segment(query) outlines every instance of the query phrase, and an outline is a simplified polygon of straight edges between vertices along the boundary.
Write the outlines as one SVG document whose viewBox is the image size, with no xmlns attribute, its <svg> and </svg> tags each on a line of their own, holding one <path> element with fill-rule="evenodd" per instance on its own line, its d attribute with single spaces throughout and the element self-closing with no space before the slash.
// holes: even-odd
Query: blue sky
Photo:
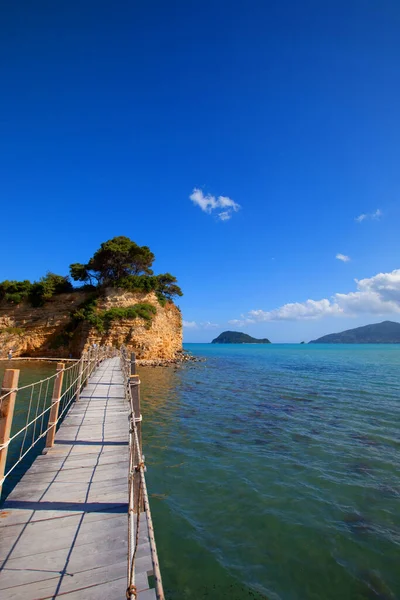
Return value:
<svg viewBox="0 0 400 600">
<path fill-rule="evenodd" d="M 400 6 L 397 0 L 376 3 L 368 0 L 283 2 L 189 1 L 138 3 L 123 1 L 47 1 L 10 3 L 2 8 L 0 47 L 1 96 L 0 189 L 2 223 L 0 279 L 37 279 L 48 270 L 67 274 L 69 262 L 86 261 L 103 241 L 117 235 L 126 235 L 156 252 L 155 271 L 175 273 L 186 295 L 179 301 L 186 324 L 185 341 L 209 341 L 224 329 L 237 329 L 278 342 L 308 340 L 322 334 L 388 318 L 399 320 L 400 314 L 400 202 L 400 116 Z M 335 257 L 338 253 L 351 259 L 346 262 Z"/>
</svg>

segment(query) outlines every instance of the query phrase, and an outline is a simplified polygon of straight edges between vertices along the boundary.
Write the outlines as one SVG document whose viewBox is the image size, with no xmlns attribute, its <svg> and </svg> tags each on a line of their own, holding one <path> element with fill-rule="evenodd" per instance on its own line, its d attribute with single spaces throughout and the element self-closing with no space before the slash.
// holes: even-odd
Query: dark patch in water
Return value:
<svg viewBox="0 0 400 600">
<path fill-rule="evenodd" d="M 356 462 L 358 463 L 354 463 L 348 468 L 353 472 L 362 475 L 368 475 L 372 472 L 372 468 L 369 464 L 362 462 Z"/>
<path fill-rule="evenodd" d="M 254 410 L 256 411 L 252 411 L 249 413 L 248 414 L 249 417 L 258 418 L 262 416 L 263 414 L 263 412 L 259 410 Z"/>
<path fill-rule="evenodd" d="M 308 436 L 303 434 L 295 433 L 293 433 L 292 436 L 293 441 L 300 442 L 310 442 L 311 440 L 312 439 Z"/>
<path fill-rule="evenodd" d="M 378 489 L 380 493 L 384 496 L 388 498 L 399 498 L 400 496 L 400 490 L 397 489 L 387 485 L 379 485 Z"/>
<path fill-rule="evenodd" d="M 299 397 L 295 397 L 291 399 L 295 400 L 294 401 L 298 402 L 311 403 L 315 401 L 311 398 Z"/>
<path fill-rule="evenodd" d="M 362 570 L 360 573 L 360 579 L 368 586 L 367 593 L 367 598 L 370 600 L 376 599 L 383 600 L 395 600 L 395 597 L 393 593 L 377 571 L 367 570 Z"/>
<path fill-rule="evenodd" d="M 254 441 L 256 445 L 268 445 L 270 442 L 271 441 L 263 438 L 256 438 Z"/>
<path fill-rule="evenodd" d="M 377 446 L 378 442 L 376 441 L 364 434 L 351 434 L 351 438 L 359 442 L 363 445 L 368 446 Z"/>
<path fill-rule="evenodd" d="M 285 452 L 289 449 L 288 448 L 286 445 L 282 444 L 277 444 L 273 446 L 273 449 L 278 451 Z"/>
<path fill-rule="evenodd" d="M 366 532 L 371 529 L 371 525 L 365 517 L 359 513 L 355 512 L 351 512 L 344 515 L 343 521 L 350 531 L 357 534 Z"/>
<path fill-rule="evenodd" d="M 214 441 L 213 443 L 216 447 L 221 449 L 225 449 L 225 445 L 219 441 Z"/>
<path fill-rule="evenodd" d="M 242 430 L 240 429 L 232 429 L 228 431 L 230 432 L 228 433 L 235 435 L 242 433 Z"/>
<path fill-rule="evenodd" d="M 259 406 L 268 410 L 268 411 L 275 412 L 281 412 L 282 408 L 283 407 L 279 404 L 277 403 L 263 402 L 259 404 Z"/>
</svg>

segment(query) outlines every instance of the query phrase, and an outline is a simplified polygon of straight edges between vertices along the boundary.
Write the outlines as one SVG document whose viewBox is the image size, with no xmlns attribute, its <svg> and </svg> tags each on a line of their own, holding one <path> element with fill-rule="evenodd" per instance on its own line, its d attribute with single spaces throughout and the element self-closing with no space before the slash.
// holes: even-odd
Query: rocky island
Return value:
<svg viewBox="0 0 400 600">
<path fill-rule="evenodd" d="M 337 333 L 329 334 L 321 337 L 315 340 L 310 341 L 309 343 L 332 343 L 355 344 L 377 344 L 381 343 L 390 344 L 400 343 L 400 322 L 385 321 L 380 323 L 372 324 L 347 330 Z"/>
<path fill-rule="evenodd" d="M 173 298 L 182 294 L 175 277 L 168 273 L 155 275 L 151 269 L 155 257 L 147 246 L 139 246 L 127 237 L 120 236 L 103 243 L 87 264 L 75 263 L 70 266 L 70 276 L 65 276 L 49 273 L 36 282 L 24 281 L 4 281 L 0 283 L 0 357 L 6 357 L 9 350 L 13 350 L 13 357 L 77 357 L 92 344 L 120 346 L 124 344 L 132 351 L 136 352 L 138 359 L 168 363 L 185 358 L 182 348 L 182 319 L 180 309 L 173 303 Z M 71 281 L 78 282 L 75 288 Z"/>
<path fill-rule="evenodd" d="M 254 338 L 247 334 L 241 332 L 225 331 L 216 338 L 210 343 L 215 344 L 268 344 L 272 342 L 266 338 L 262 339 L 258 339 Z"/>
</svg>

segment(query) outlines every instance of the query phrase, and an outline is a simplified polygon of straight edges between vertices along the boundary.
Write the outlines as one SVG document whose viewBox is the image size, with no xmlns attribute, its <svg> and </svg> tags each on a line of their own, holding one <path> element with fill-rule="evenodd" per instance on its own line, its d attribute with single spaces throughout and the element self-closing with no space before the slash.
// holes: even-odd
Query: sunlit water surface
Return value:
<svg viewBox="0 0 400 600">
<path fill-rule="evenodd" d="M 187 349 L 207 360 L 177 368 L 141 368 L 144 446 L 148 484 L 165 589 L 169 600 L 209 599 L 362 600 L 400 598 L 400 471 L 399 467 L 400 367 L 400 346 L 198 345 L 187 345 Z M 55 364 L 19 362 L 22 384 L 47 377 L 55 372 Z M 29 398 L 22 394 L 17 401 L 14 431 L 25 421 Z M 34 458 L 34 452 L 4 485 L 5 496 Z M 18 456 L 18 444 L 10 446 L 9 464 Z M 0 362 L 0 376 L 9 364 Z"/>
<path fill-rule="evenodd" d="M 399 468 L 400 366 L 400 346 L 284 345 L 198 345 L 186 348 L 208 360 L 179 368 L 142 368 L 143 437 L 155 530 L 165 587 L 169 600 L 204 598 L 237 600 L 260 598 L 291 600 L 360 600 L 400 598 L 400 472 Z"/>
</svg>

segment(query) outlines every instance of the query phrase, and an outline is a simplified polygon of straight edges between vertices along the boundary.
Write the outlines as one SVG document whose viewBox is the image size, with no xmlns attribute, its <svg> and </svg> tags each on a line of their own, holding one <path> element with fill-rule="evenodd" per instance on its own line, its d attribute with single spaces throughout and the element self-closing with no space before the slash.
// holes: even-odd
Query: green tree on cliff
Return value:
<svg viewBox="0 0 400 600">
<path fill-rule="evenodd" d="M 106 287 L 119 287 L 130 291 L 146 293 L 154 292 L 162 306 L 175 297 L 183 295 L 175 277 L 169 273 L 154 275 L 151 268 L 155 258 L 148 246 L 140 246 L 126 236 L 118 236 L 104 242 L 86 264 L 74 263 L 70 265 L 70 275 L 73 280 L 94 286 L 93 293 L 97 298 Z M 22 281 L 7 281 L 0 282 L 0 300 L 15 304 L 27 301 L 36 307 L 41 306 L 56 295 L 73 291 L 74 289 L 68 277 L 49 272 L 44 277 L 32 283 L 28 280 Z"/>
<path fill-rule="evenodd" d="M 118 287 L 133 291 L 149 292 L 154 291 L 162 304 L 176 296 L 183 295 L 175 277 L 169 273 L 154 275 L 151 268 L 155 257 L 147 246 L 140 246 L 126 236 L 117 236 L 103 243 L 87 264 L 75 263 L 70 265 L 70 272 L 72 279 L 101 288 L 110 287 Z"/>
<path fill-rule="evenodd" d="M 147 246 L 140 246 L 125 236 L 118 236 L 101 244 L 100 248 L 94 254 L 87 264 L 75 263 L 70 265 L 70 272 L 71 276 L 75 281 L 79 281 L 104 287 L 117 286 L 119 281 L 124 277 L 135 276 L 142 274 L 152 275 L 151 267 L 155 258 L 154 255 Z"/>
<path fill-rule="evenodd" d="M 157 275 L 157 286 L 156 291 L 160 294 L 171 301 L 174 296 L 182 296 L 183 294 L 181 288 L 177 284 L 177 280 L 174 276 L 168 273 Z"/>
</svg>

